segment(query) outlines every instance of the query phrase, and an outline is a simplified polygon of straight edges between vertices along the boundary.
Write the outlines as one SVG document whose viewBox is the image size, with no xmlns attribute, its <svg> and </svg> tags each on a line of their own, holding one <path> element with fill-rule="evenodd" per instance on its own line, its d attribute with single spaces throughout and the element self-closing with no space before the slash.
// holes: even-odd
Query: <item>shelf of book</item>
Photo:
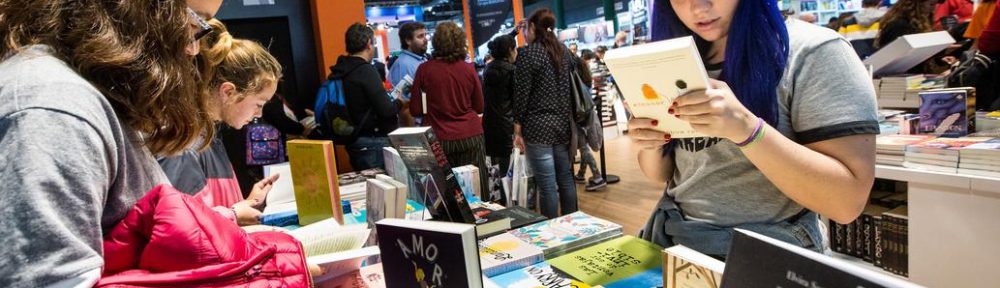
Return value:
<svg viewBox="0 0 1000 288">
<path fill-rule="evenodd" d="M 1000 217 L 1000 178 L 937 172 L 900 167 L 877 165 L 875 177 L 907 182 L 909 215 L 908 214 L 909 280 L 928 287 L 990 287 L 1000 282 L 1000 273 L 996 273 L 992 267 L 1000 267 L 1000 246 L 996 246 L 996 239 L 1000 239 L 1000 226 L 996 222 Z"/>
<path fill-rule="evenodd" d="M 902 276 L 887 272 L 881 268 L 877 267 L 870 263 L 864 261 L 856 257 L 836 252 L 830 252 L 829 256 L 834 258 L 843 260 L 860 267 L 899 279 L 907 281 L 910 281 L 910 279 Z"/>
</svg>

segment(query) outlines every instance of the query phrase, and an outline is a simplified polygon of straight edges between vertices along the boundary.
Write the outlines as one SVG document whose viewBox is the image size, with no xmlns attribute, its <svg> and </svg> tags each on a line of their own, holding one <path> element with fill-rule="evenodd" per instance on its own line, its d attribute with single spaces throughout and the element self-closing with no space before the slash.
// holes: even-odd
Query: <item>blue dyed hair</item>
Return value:
<svg viewBox="0 0 1000 288">
<path fill-rule="evenodd" d="M 737 98 L 752 112 L 773 126 L 777 126 L 779 110 L 778 106 L 777 87 L 785 69 L 789 48 L 788 32 L 784 22 L 784 18 L 777 6 L 777 1 L 769 0 L 741 0 L 730 23 L 725 54 L 725 59 L 720 80 L 725 81 L 732 89 Z M 712 43 L 703 39 L 686 27 L 677 16 L 669 1 L 654 1 L 651 36 L 654 41 L 686 36 L 693 36 L 704 58 Z"/>
</svg>

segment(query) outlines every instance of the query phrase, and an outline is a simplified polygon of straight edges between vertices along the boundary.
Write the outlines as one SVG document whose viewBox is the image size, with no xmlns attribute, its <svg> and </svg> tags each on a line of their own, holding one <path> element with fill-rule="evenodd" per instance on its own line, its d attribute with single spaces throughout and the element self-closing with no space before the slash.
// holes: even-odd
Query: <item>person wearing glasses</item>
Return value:
<svg viewBox="0 0 1000 288">
<path fill-rule="evenodd" d="M 263 107 L 276 92 L 278 81 L 281 77 L 281 65 L 265 48 L 253 41 L 233 38 L 220 21 L 213 19 L 208 21 L 210 34 L 200 41 L 201 52 L 199 57 L 203 60 L 202 77 L 208 84 L 206 94 L 210 95 L 208 113 L 217 123 L 240 129 L 261 115 Z M 180 155 L 159 159 L 160 164 L 173 186 L 183 192 L 197 197 L 229 219 L 235 221 L 241 226 L 258 224 L 265 198 L 277 176 L 268 177 L 254 184 L 249 196 L 244 199 L 233 166 L 228 157 L 221 137 L 209 139 L 209 148 L 203 151 L 191 146 Z"/>
<path fill-rule="evenodd" d="M 168 181 L 153 155 L 173 155 L 189 147 L 203 135 L 212 133 L 214 121 L 203 109 L 193 57 L 198 52 L 196 37 L 206 33 L 200 23 L 217 13 L 223 0 L 139 0 L 121 1 L 99 0 L 1 0 L 0 6 L 0 80 L 0 159 L 4 159 L 0 169 L 2 207 L 0 211 L 0 241 L 4 243 L 0 260 L 0 287 L 91 287 L 100 276 L 105 265 L 102 237 L 122 220 L 138 200 L 155 186 Z"/>
</svg>

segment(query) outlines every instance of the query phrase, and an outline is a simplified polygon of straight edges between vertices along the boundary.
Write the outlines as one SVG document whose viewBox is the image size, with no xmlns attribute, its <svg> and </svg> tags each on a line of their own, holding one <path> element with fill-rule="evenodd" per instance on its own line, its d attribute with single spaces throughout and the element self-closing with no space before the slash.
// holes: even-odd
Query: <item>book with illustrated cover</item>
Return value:
<svg viewBox="0 0 1000 288">
<path fill-rule="evenodd" d="M 472 210 L 476 218 L 477 232 L 477 237 L 480 239 L 486 238 L 509 230 L 511 226 L 512 219 L 495 213 L 495 211 L 488 208 L 480 207 Z"/>
<path fill-rule="evenodd" d="M 383 219 L 376 224 L 378 235 L 378 246 L 381 251 L 381 255 L 387 287 L 464 287 L 479 288 L 483 286 L 479 252 L 477 244 L 474 225 L 460 223 L 429 221 L 417 221 L 398 219 Z"/>
<path fill-rule="evenodd" d="M 736 229 L 723 273 L 724 276 L 720 287 L 772 288 L 777 287 L 865 287 L 869 288 L 886 287 L 897 287 L 904 288 L 921 286 L 842 260 L 743 229 Z"/>
<path fill-rule="evenodd" d="M 662 266 L 661 247 L 649 242 L 630 235 L 626 235 L 616 239 L 599 243 L 547 261 L 550 265 L 564 272 L 573 278 L 592 285 L 602 285 L 618 281 L 654 268 L 658 269 Z"/>
<path fill-rule="evenodd" d="M 464 223 L 476 223 L 464 193 L 459 185 L 454 172 L 448 162 L 440 143 L 430 127 L 417 127 L 415 128 L 399 128 L 388 135 L 393 146 L 398 151 L 411 176 L 416 181 L 416 188 L 422 192 L 424 198 L 416 201 L 425 203 L 435 220 Z"/>
<path fill-rule="evenodd" d="M 529 266 L 544 261 L 543 255 L 541 250 L 507 233 L 501 233 L 501 234 L 485 239 L 479 242 L 479 251 L 481 267 L 484 275 L 491 277 Z"/>
<path fill-rule="evenodd" d="M 526 242 L 542 249 L 547 259 L 567 253 L 583 247 L 622 235 L 622 226 L 609 221 L 594 217 L 579 211 L 573 213 L 512 230 L 507 232 Z"/>
<path fill-rule="evenodd" d="M 920 117 L 918 129 L 918 133 L 937 135 L 947 137 L 960 137 L 965 136 L 974 131 L 975 103 L 975 88 L 956 88 L 954 89 L 945 89 L 931 90 L 919 93 L 922 101 L 919 110 Z"/>
<path fill-rule="evenodd" d="M 333 145 L 333 141 L 323 140 L 292 140 L 287 142 L 287 148 L 294 190 L 295 200 L 300 225 L 306 225 L 333 217 L 339 223 L 343 224 L 343 211 L 339 188 L 337 171 Z"/>
<path fill-rule="evenodd" d="M 549 264 L 543 262 L 490 278 L 498 287 L 513 288 L 588 288 L 592 286 L 585 283 L 566 276 L 553 269 Z"/>
<path fill-rule="evenodd" d="M 876 148 L 878 153 L 881 153 L 895 155 L 902 155 L 905 150 L 906 146 L 916 144 L 936 138 L 936 136 L 930 135 L 884 135 L 876 138 Z"/>
<path fill-rule="evenodd" d="M 721 283 L 723 271 L 726 264 L 719 260 L 706 255 L 682 245 L 677 245 L 663 250 L 663 258 L 664 262 L 663 271 L 663 288 L 719 288 Z"/>
<path fill-rule="evenodd" d="M 471 165 L 464 166 L 453 168 L 455 174 L 460 186 L 465 194 L 467 199 L 477 198 L 481 197 L 481 186 L 478 167 Z"/>
<path fill-rule="evenodd" d="M 695 131 L 690 125 L 667 112 L 676 98 L 691 90 L 705 89 L 709 87 L 709 79 L 693 37 L 688 36 L 640 45 L 609 50 L 603 59 L 611 72 L 634 117 L 656 119 L 659 124 L 655 129 L 669 134 L 674 138 L 686 138 L 703 137 L 704 135 Z"/>
</svg>

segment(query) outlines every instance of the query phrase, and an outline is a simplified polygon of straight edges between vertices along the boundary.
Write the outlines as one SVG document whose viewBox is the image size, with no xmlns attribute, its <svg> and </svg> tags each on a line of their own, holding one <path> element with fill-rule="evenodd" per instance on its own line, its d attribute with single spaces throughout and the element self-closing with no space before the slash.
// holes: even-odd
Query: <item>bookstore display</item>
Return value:
<svg viewBox="0 0 1000 288">
<path fill-rule="evenodd" d="M 483 189 L 477 185 L 478 172 L 473 166 L 451 167 L 440 153 L 440 146 L 430 128 L 404 128 L 391 133 L 394 147 L 383 150 L 387 169 L 327 176 L 336 159 L 325 158 L 328 141 L 320 143 L 289 142 L 292 163 L 271 164 L 264 169 L 269 174 L 281 174 L 288 183 L 278 183 L 268 197 L 270 210 L 262 216 L 269 225 L 283 227 L 302 243 L 309 263 L 320 265 L 321 275 L 313 277 L 318 287 L 745 287 L 734 283 L 766 282 L 784 266 L 760 266 L 761 263 L 816 263 L 796 265 L 796 277 L 780 281 L 808 280 L 823 283 L 906 283 L 888 275 L 842 268 L 834 257 L 819 254 L 807 255 L 769 239 L 750 237 L 752 241 L 735 240 L 727 263 L 682 246 L 663 247 L 623 233 L 621 225 L 580 212 L 547 219 L 531 208 L 480 201 Z M 906 193 L 898 193 L 898 187 L 883 183 L 873 195 L 872 204 L 854 225 L 838 225 L 831 222 L 830 236 L 835 254 L 854 255 L 898 275 L 906 275 Z M 897 144 L 880 143 L 879 149 L 898 154 L 909 151 Z M 299 203 L 298 199 L 321 199 L 323 210 Z M 313 222 L 301 221 L 301 211 L 326 217 Z M 318 164 L 295 162 L 307 153 L 315 153 Z M 913 138 L 914 142 L 934 140 L 929 136 Z M 295 152 L 311 145 L 317 151 Z M 313 189 L 313 194 L 302 193 L 298 189 Z M 813 274 L 818 275 L 839 275 L 833 280 Z M 864 287 L 909 287 L 872 285 Z"/>
</svg>

